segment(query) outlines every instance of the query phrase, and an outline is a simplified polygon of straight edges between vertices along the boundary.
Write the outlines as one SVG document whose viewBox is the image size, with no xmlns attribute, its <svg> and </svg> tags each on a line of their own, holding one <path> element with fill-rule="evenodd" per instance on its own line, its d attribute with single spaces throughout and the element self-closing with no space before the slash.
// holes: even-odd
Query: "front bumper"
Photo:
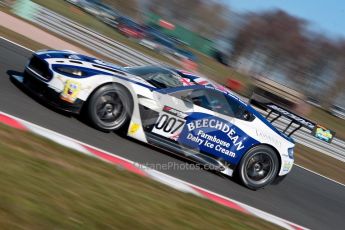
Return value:
<svg viewBox="0 0 345 230">
<path fill-rule="evenodd" d="M 23 84 L 24 88 L 28 90 L 30 93 L 37 97 L 41 100 L 57 109 L 65 111 L 70 113 L 79 114 L 83 105 L 84 101 L 77 99 L 72 103 L 65 101 L 60 98 L 60 93 L 49 87 L 47 83 L 39 79 L 39 77 L 35 76 L 35 74 L 30 71 L 26 69 L 24 72 Z"/>
</svg>

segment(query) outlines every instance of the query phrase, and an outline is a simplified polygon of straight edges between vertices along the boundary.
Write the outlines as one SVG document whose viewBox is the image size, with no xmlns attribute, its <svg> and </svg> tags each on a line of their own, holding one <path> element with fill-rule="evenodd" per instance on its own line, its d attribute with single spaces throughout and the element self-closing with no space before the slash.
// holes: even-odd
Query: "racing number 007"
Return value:
<svg viewBox="0 0 345 230">
<path fill-rule="evenodd" d="M 181 128 L 184 123 L 184 121 L 177 119 L 174 117 L 170 117 L 166 114 L 162 114 L 158 119 L 156 125 L 155 123 L 155 127 L 156 129 L 164 131 L 164 132 L 173 134 L 174 133 Z"/>
</svg>

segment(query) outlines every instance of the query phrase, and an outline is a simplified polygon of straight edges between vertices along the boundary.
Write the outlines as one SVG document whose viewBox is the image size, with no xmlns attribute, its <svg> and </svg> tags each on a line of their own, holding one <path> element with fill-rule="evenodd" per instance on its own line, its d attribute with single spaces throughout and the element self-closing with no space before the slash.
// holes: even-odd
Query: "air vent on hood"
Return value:
<svg viewBox="0 0 345 230">
<path fill-rule="evenodd" d="M 82 64 L 82 62 L 73 60 L 69 60 L 70 63 L 81 64 Z"/>
<path fill-rule="evenodd" d="M 110 68 L 103 66 L 93 64 L 92 66 L 93 66 L 97 68 L 109 71 L 117 74 L 126 75 L 124 72 L 120 71 Z"/>
</svg>

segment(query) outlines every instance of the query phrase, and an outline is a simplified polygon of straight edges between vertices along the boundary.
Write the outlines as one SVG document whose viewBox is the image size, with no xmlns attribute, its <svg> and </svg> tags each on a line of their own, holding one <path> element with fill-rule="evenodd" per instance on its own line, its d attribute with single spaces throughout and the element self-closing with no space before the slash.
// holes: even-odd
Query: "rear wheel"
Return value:
<svg viewBox="0 0 345 230">
<path fill-rule="evenodd" d="M 87 109 L 87 114 L 89 119 L 93 126 L 103 131 L 108 131 L 123 130 L 128 127 L 129 122 L 133 107 L 131 96 L 125 88 L 119 85 L 115 84 L 111 84 L 100 87 L 97 91 L 92 94 L 88 102 Z"/>
<path fill-rule="evenodd" d="M 271 183 L 277 175 L 278 171 L 279 164 L 279 160 L 276 154 L 273 149 L 267 146 L 258 146 L 249 150 L 243 157 L 240 162 L 238 170 L 239 178 L 244 185 L 252 190 L 256 190 L 261 188 Z"/>
</svg>

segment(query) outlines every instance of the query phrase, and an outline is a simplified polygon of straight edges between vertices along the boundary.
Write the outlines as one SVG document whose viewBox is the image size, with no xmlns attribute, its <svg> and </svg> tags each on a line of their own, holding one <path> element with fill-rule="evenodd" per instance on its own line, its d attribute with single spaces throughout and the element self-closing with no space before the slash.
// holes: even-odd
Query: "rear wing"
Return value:
<svg viewBox="0 0 345 230">
<path fill-rule="evenodd" d="M 312 131 L 315 127 L 317 125 L 313 122 L 300 116 L 296 115 L 296 114 L 281 107 L 273 103 L 264 103 L 266 104 L 261 104 L 268 112 L 267 116 L 266 114 L 266 119 L 272 123 L 282 116 L 291 121 L 283 131 L 283 133 L 289 136 L 290 136 L 298 130 L 303 127 L 307 128 L 307 129 Z M 293 126 L 294 124 L 298 125 L 292 130 L 288 133 L 289 128 Z M 269 119 L 272 115 L 272 119 L 270 121 Z"/>
<path fill-rule="evenodd" d="M 282 132 L 288 136 L 290 136 L 298 130 L 303 127 L 311 131 L 313 136 L 317 138 L 326 142 L 330 143 L 335 135 L 335 132 L 315 123 L 315 122 L 309 120 L 298 115 L 279 106 L 273 103 L 260 103 L 260 107 L 261 106 L 266 109 L 267 113 L 266 118 L 271 124 L 281 117 L 285 117 L 290 121 Z M 288 130 L 292 127 L 292 130 Z"/>
</svg>

